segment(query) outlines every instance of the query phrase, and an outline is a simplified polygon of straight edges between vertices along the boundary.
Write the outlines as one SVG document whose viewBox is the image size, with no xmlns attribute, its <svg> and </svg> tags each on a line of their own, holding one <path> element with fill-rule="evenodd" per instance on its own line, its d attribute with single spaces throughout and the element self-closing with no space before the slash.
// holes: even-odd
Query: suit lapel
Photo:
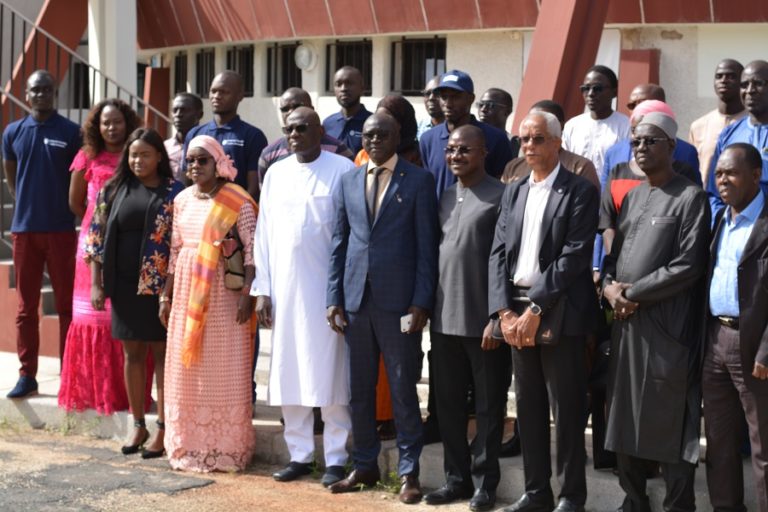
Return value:
<svg viewBox="0 0 768 512">
<path fill-rule="evenodd" d="M 351 171 L 355 173 L 353 180 L 352 190 L 355 191 L 352 196 L 352 203 L 350 206 L 350 210 L 356 210 L 361 212 L 364 216 L 366 225 L 370 226 L 369 217 L 369 213 L 367 203 L 365 185 L 366 187 L 367 165 L 366 164 Z"/>
<path fill-rule="evenodd" d="M 520 185 L 511 215 L 511 222 L 509 226 L 507 236 L 512 243 L 510 249 L 510 255 L 514 255 L 514 264 L 516 264 L 517 257 L 521 244 L 523 224 L 525 214 L 525 210 L 529 188 L 529 178 L 524 178 Z M 510 265 L 510 269 L 511 273 L 515 270 Z"/>
<path fill-rule="evenodd" d="M 373 229 L 381 218 L 394 197 L 397 196 L 398 189 L 401 183 L 405 178 L 406 174 L 405 166 L 402 166 L 399 159 L 393 171 L 391 179 L 381 203 L 376 219 L 374 221 L 372 228 Z"/>
<path fill-rule="evenodd" d="M 558 175 L 554 182 L 543 214 L 541 228 L 541 233 L 538 250 L 540 251 L 541 246 L 546 238 L 546 234 L 550 229 L 552 221 L 565 194 L 570 172 L 561 166 Z"/>
<path fill-rule="evenodd" d="M 725 217 L 724 213 L 728 210 L 724 207 L 716 219 L 715 227 L 710 245 L 710 253 L 708 273 L 708 277 L 711 279 L 716 261 L 720 237 L 725 221 L 724 217 Z"/>
<path fill-rule="evenodd" d="M 756 220 L 754 226 L 742 253 L 740 263 L 744 262 L 751 254 L 762 246 L 768 237 L 768 202 L 766 202 L 760 214 Z"/>
</svg>

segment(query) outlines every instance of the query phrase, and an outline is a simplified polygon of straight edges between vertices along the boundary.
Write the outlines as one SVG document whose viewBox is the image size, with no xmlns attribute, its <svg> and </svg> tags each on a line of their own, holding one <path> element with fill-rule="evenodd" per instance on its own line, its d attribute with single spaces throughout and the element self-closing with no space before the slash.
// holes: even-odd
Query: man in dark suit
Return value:
<svg viewBox="0 0 768 512">
<path fill-rule="evenodd" d="M 742 466 L 740 450 L 741 428 L 741 408 L 745 413 L 749 429 L 757 500 L 760 512 L 768 511 L 768 477 L 765 467 L 768 433 L 768 267 L 768 210 L 760 184 L 762 162 L 760 154 L 753 146 L 745 143 L 736 143 L 727 147 L 720 156 L 715 167 L 715 182 L 721 199 L 726 206 L 715 223 L 708 277 L 708 318 L 706 348 L 703 370 L 704 413 L 707 445 L 707 477 L 710 500 L 714 510 L 745 511 Z"/>
<path fill-rule="evenodd" d="M 376 432 L 375 395 L 380 353 L 389 378 L 400 459 L 397 472 L 401 480 L 400 500 L 405 503 L 417 503 L 422 497 L 419 481 L 419 459 L 423 443 L 421 417 L 416 388 L 420 376 L 421 334 L 433 305 L 437 276 L 437 253 L 439 234 L 434 180 L 431 174 L 397 157 L 396 150 L 399 143 L 399 124 L 387 114 L 375 114 L 366 120 L 363 129 L 363 145 L 371 161 L 344 176 L 336 193 L 337 214 L 334 228 L 327 297 L 327 319 L 332 329 L 344 333 L 349 348 L 354 469 L 347 478 L 329 487 L 333 493 L 356 491 L 362 485 L 373 486 L 380 478 L 377 459 L 381 446 Z"/>
<path fill-rule="evenodd" d="M 596 292 L 591 277 L 591 255 L 598 219 L 598 192 L 592 184 L 562 167 L 559 161 L 561 128 L 556 116 L 546 112 L 528 114 L 519 127 L 522 150 L 532 171 L 530 176 L 508 185 L 504 195 L 489 263 L 489 312 L 498 317 L 505 341 L 512 346 L 518 416 L 526 486 L 524 495 L 505 512 L 583 512 L 586 499 L 585 456 L 583 418 L 586 408 L 586 369 L 584 364 L 585 335 L 593 329 L 598 312 Z M 557 476 L 561 483 L 559 502 L 556 508 L 550 483 L 550 404 L 554 415 L 557 446 Z M 542 322 L 547 326 L 538 338 L 546 344 L 537 341 L 537 332 Z"/>
</svg>

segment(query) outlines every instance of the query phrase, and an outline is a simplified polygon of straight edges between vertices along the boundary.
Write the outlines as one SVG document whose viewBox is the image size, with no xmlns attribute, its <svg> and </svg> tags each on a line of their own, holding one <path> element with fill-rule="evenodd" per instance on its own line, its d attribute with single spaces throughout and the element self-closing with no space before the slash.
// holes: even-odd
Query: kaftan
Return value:
<svg viewBox="0 0 768 512">
<path fill-rule="evenodd" d="M 272 352 L 267 403 L 271 405 L 296 405 L 318 407 L 333 405 L 348 405 L 349 399 L 348 364 L 344 339 L 327 325 L 325 305 L 334 217 L 337 206 L 332 198 L 342 176 L 355 166 L 346 158 L 324 151 L 311 163 L 299 163 L 295 154 L 272 165 L 264 180 L 254 245 L 256 274 L 251 294 L 271 296 L 273 311 Z"/>
</svg>

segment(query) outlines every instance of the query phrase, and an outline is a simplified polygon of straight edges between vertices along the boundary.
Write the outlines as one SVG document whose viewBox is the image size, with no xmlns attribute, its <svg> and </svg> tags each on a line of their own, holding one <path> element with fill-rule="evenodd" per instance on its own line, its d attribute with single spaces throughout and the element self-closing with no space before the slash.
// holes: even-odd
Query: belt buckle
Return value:
<svg viewBox="0 0 768 512">
<path fill-rule="evenodd" d="M 729 328 L 734 329 L 737 324 L 738 326 L 738 324 L 737 320 L 731 317 L 719 316 L 718 315 L 718 319 L 721 324 Z"/>
</svg>

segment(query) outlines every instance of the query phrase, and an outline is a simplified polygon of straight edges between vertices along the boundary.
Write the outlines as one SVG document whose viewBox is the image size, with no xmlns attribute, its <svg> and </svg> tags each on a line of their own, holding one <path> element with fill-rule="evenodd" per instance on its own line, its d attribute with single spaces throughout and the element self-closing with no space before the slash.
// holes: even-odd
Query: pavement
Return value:
<svg viewBox="0 0 768 512">
<path fill-rule="evenodd" d="M 18 361 L 15 354 L 0 351 L 0 427 L 31 428 L 60 435 L 83 435 L 102 440 L 116 452 L 128 433 L 133 419 L 124 411 L 110 416 L 100 416 L 91 410 L 80 413 L 67 413 L 56 406 L 59 381 L 59 363 L 57 358 L 40 358 L 38 378 L 39 395 L 23 400 L 10 400 L 4 397 L 17 380 Z M 266 474 L 289 461 L 288 452 L 282 434 L 279 409 L 267 406 L 265 402 L 270 350 L 269 332 L 263 330 L 259 361 L 257 368 L 258 398 L 253 423 L 257 439 L 254 465 L 266 467 Z M 587 484 L 589 493 L 586 510 L 590 512 L 614 511 L 620 506 L 623 495 L 616 477 L 610 472 L 593 470 L 590 457 L 587 464 Z M 522 494 L 524 487 L 522 457 L 501 459 L 502 480 L 497 491 L 500 503 L 512 503 Z M 442 463 L 442 447 L 439 443 L 425 446 L 421 459 L 421 483 L 427 489 L 439 488 L 444 482 Z M 385 441 L 382 445 L 379 463 L 383 476 L 396 470 L 398 454 L 394 441 Z M 697 469 L 695 488 L 698 510 L 710 510 L 703 463 Z M 95 473 L 104 489 L 120 485 L 121 474 L 97 464 Z M 745 458 L 744 465 L 746 506 L 750 510 L 756 510 L 750 461 Z M 53 468 L 38 485 L 55 490 L 59 484 L 66 486 L 66 470 Z M 648 492 L 652 503 L 660 505 L 664 494 L 663 480 L 657 478 L 648 481 Z M 7 496 L 3 489 L 22 487 L 27 482 L 22 476 L 0 484 L 0 503 L 5 503 Z M 425 407 L 428 384 L 428 377 L 425 363 L 424 377 L 419 385 L 419 394 Z M 381 508 L 373 501 L 360 510 L 389 510 L 389 506 Z M 171 476 L 180 474 L 171 470 L 164 461 L 154 461 Z M 586 430 L 587 453 L 591 455 L 591 429 Z M 162 486 L 187 485 L 179 482 L 164 482 L 160 479 L 157 483 Z M 317 453 L 322 454 L 322 436 L 316 436 Z M 556 496 L 559 488 L 557 480 L 553 477 L 552 486 Z M 151 414 L 146 417 L 151 429 L 155 418 Z M 514 413 L 514 400 L 510 400 L 510 412 Z M 5 458 L 0 446 L 0 463 Z M 424 349 L 429 348 L 427 338 Z M 441 506 L 439 510 L 452 510 Z M 0 509 L 9 510 L 1 504 Z M 435 510 L 432 506 L 425 510 Z"/>
</svg>

